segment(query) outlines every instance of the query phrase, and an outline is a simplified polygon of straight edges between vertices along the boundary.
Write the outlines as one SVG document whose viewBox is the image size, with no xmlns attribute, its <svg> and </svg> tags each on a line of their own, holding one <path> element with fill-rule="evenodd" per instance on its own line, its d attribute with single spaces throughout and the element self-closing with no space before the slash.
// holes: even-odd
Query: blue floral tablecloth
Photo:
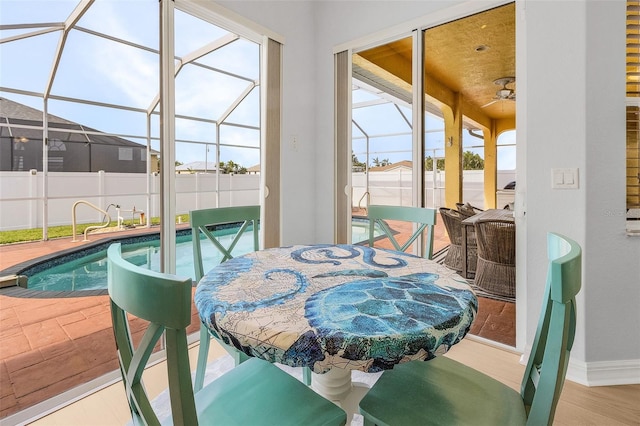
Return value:
<svg viewBox="0 0 640 426">
<path fill-rule="evenodd" d="M 263 250 L 232 259 L 213 268 L 199 283 L 195 295 L 195 303 L 202 321 L 227 343 L 250 355 L 296 367 L 307 366 L 317 373 L 323 373 L 334 367 L 371 372 L 392 368 L 397 363 L 417 359 L 426 360 L 445 352 L 466 335 L 476 315 L 478 306 L 477 298 L 465 280 L 447 268 L 433 261 L 403 253 L 355 245 L 314 245 L 287 247 Z"/>
</svg>

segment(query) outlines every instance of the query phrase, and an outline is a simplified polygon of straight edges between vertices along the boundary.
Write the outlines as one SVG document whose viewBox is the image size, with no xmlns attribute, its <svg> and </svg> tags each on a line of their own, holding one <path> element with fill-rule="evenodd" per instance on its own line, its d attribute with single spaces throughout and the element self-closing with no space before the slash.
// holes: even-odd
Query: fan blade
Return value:
<svg viewBox="0 0 640 426">
<path fill-rule="evenodd" d="M 502 99 L 495 99 L 486 104 L 480 107 L 483 108 L 487 107 L 489 106 L 501 100 Z"/>
</svg>

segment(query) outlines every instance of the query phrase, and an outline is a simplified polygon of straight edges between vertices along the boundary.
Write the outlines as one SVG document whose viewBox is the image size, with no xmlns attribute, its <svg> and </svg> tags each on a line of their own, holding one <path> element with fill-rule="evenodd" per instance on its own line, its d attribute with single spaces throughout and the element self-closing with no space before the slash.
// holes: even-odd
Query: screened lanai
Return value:
<svg viewBox="0 0 640 426">
<path fill-rule="evenodd" d="M 3 1 L 0 5 L 0 106 L 0 210 L 0 230 L 42 228 L 42 240 L 48 240 L 47 227 L 70 224 L 75 215 L 80 223 L 103 221 L 103 212 L 82 205 L 72 214 L 71 206 L 81 199 L 101 209 L 118 206 L 118 216 L 124 212 L 145 212 L 146 227 L 159 217 L 163 270 L 170 273 L 175 267 L 176 217 L 198 207 L 260 204 L 260 186 L 269 181 L 265 174 L 247 174 L 246 170 L 263 164 L 267 127 L 260 122 L 269 116 L 260 112 L 267 104 L 263 67 L 270 69 L 271 77 L 279 72 L 278 67 L 268 68 L 268 57 L 279 52 L 277 37 L 218 22 L 213 14 L 189 2 L 145 0 L 133 2 L 92 1 Z M 100 346 L 112 344 L 107 306 L 100 297 L 49 299 L 46 295 L 37 301 L 25 299 L 33 311 L 49 311 L 49 317 L 34 316 L 37 327 L 82 325 L 82 335 L 91 334 L 93 344 L 72 333 L 70 342 L 57 341 L 60 333 L 48 328 L 45 342 L 31 335 L 31 344 L 2 346 L 3 417 L 26 411 L 51 396 L 69 398 L 67 391 L 81 394 L 110 380 L 107 373 L 116 373 L 112 348 L 106 351 Z M 174 172 L 176 166 L 200 161 L 214 165 L 208 171 L 177 176 Z M 3 325 L 12 320 L 7 314 L 14 308 L 3 296 Z M 46 377 L 36 371 L 37 382 L 28 378 L 30 366 L 47 372 Z M 265 208 L 265 220 L 279 213 L 273 207 Z M 64 371 L 71 371 L 81 382 L 69 380 Z M 21 361 L 32 356 L 40 359 L 33 365 Z M 93 315 L 94 328 L 83 322 Z M 6 375 L 5 362 L 14 362 Z M 78 314 L 72 322 L 61 319 Z M 269 201 L 278 199 L 276 190 Z M 52 302 L 56 309 L 44 307 Z M 49 393 L 37 393 L 47 387 Z M 41 406 L 35 412 L 47 412 Z"/>
<path fill-rule="evenodd" d="M 210 193 L 220 206 L 230 199 L 231 184 L 223 183 L 220 174 L 230 170 L 241 173 L 249 168 L 267 170 L 261 159 L 261 117 L 260 69 L 261 53 L 260 37 L 228 31 L 204 18 L 177 7 L 175 13 L 175 30 L 172 38 L 175 98 L 175 117 L 170 154 L 151 159 L 151 153 L 161 153 L 160 101 L 161 79 L 159 10 L 157 2 L 151 0 L 123 4 L 107 1 L 43 2 L 41 8 L 28 7 L 24 2 L 8 2 L 3 5 L 0 52 L 3 63 L 20 63 L 4 70 L 0 79 L 0 96 L 47 114 L 41 124 L 20 122 L 20 117 L 6 118 L 2 124 L 4 153 L 3 171 L 35 170 L 42 175 L 43 198 L 50 201 L 34 208 L 41 213 L 26 226 L 41 225 L 45 240 L 50 220 L 44 220 L 72 198 L 55 200 L 48 191 L 49 172 L 59 170 L 73 138 L 54 137 L 58 121 L 49 117 L 59 117 L 82 129 L 83 149 L 88 152 L 104 135 L 122 138 L 142 147 L 142 151 L 130 152 L 113 146 L 115 161 L 143 161 L 149 179 L 136 194 L 144 197 L 144 201 L 135 201 L 136 195 L 127 194 L 123 203 L 142 206 L 151 214 L 159 201 L 160 177 L 156 176 L 164 157 L 170 169 L 176 164 L 189 171 L 189 165 L 198 161 L 215 166 L 203 171 L 218 175 L 216 179 L 189 189 L 189 193 Z M 353 168 L 352 206 L 356 208 L 370 202 L 376 166 L 411 161 L 411 136 L 412 126 L 411 99 L 401 81 L 398 90 L 388 90 L 390 81 L 398 76 L 384 77 L 379 70 L 391 74 L 375 56 L 384 46 L 355 54 L 353 103 L 352 154 L 360 164 Z M 450 182 L 454 196 L 482 207 L 494 207 L 496 190 L 512 180 L 515 172 L 515 132 L 510 132 L 499 145 L 497 157 L 506 159 L 499 165 L 490 146 L 489 176 L 507 169 L 506 176 L 486 180 L 486 174 L 462 173 L 460 180 Z M 444 171 L 447 138 L 442 110 L 435 104 L 427 103 L 424 153 L 429 175 L 424 187 L 427 205 L 436 207 L 446 204 L 444 175 L 453 172 L 455 160 Z M 457 156 L 475 155 L 481 162 L 473 168 L 482 170 L 485 156 L 484 135 L 472 114 L 463 118 L 462 145 Z M 505 107 L 513 117 L 515 102 L 492 99 L 500 93 L 500 86 L 484 77 L 482 97 L 483 117 L 505 117 Z M 481 55 L 501 55 L 513 48 L 513 40 L 501 33 L 502 41 L 492 33 L 490 41 L 492 52 L 475 52 Z M 36 168 L 14 163 L 13 151 L 28 146 L 35 157 Z M 474 99 L 477 82 L 465 80 L 449 86 L 464 93 L 465 99 Z M 456 52 L 448 64 L 430 54 L 426 66 L 436 69 L 432 74 L 439 80 L 437 69 L 451 65 L 463 52 Z M 505 65 L 489 60 L 494 76 L 513 73 L 512 51 Z M 259 200 L 260 184 L 257 177 L 254 182 L 240 185 L 246 198 Z M 481 19 L 501 21 L 512 20 L 512 4 Z M 390 183 L 399 198 L 386 202 L 403 204 L 404 183 L 401 176 L 398 184 Z M 443 26 L 430 30 L 431 39 L 438 42 L 448 30 Z M 44 130 L 42 140 L 17 134 L 18 129 L 32 133 Z M 403 61 L 406 56 L 399 41 L 391 44 Z M 42 150 L 44 138 L 56 139 L 57 151 L 53 144 Z M 1 199 L 2 203 L 14 203 L 18 195 Z M 78 166 L 74 159 L 75 170 L 98 171 Z M 454 63 L 458 70 L 452 76 L 467 70 Z M 509 91 L 513 92 L 515 80 L 508 82 Z M 81 195 L 91 195 L 91 189 L 86 189 Z M 2 229 L 18 225 L 2 224 Z"/>
<path fill-rule="evenodd" d="M 47 239 L 47 226 L 60 222 L 57 211 L 80 197 L 101 206 L 98 196 L 119 198 L 118 204 L 138 205 L 151 213 L 161 198 L 158 188 L 162 183 L 158 171 L 198 161 L 215 164 L 209 172 L 219 176 L 229 169 L 237 173 L 260 163 L 260 66 L 261 46 L 249 37 L 225 30 L 193 12 L 171 7 L 172 31 L 161 41 L 160 27 L 162 11 L 157 1 L 118 2 L 104 1 L 27 2 L 9 1 L 1 4 L 0 51 L 3 68 L 0 78 L 0 95 L 4 99 L 0 129 L 2 133 L 2 172 L 28 172 L 39 177 L 41 192 L 31 203 L 37 203 L 37 219 L 25 224 L 3 223 L 2 228 L 43 226 L 43 239 Z M 136 192 L 117 190 L 105 195 L 90 187 L 73 192 L 57 190 L 54 172 L 100 172 L 137 172 L 147 179 L 132 175 Z M 169 82 L 173 95 L 163 108 L 172 111 L 170 135 L 171 142 L 162 148 L 162 101 L 163 81 Z M 218 204 L 224 203 L 230 190 L 218 179 L 200 183 L 199 192 L 208 194 Z M 3 191 L 3 208 L 22 203 L 20 191 Z M 163 80 L 160 47 L 162 42 L 174 68 Z M 141 163 L 142 167 L 123 167 L 132 162 Z M 111 157 L 111 162 L 97 160 Z M 257 198 L 257 185 L 252 197 Z M 159 217 L 160 207 L 154 209 Z"/>
<path fill-rule="evenodd" d="M 359 210 L 370 204 L 394 204 L 407 205 L 411 203 L 412 130 L 412 113 L 410 103 L 373 86 L 354 76 L 352 98 L 352 145 L 353 155 L 352 178 L 352 196 L 354 209 Z M 443 114 L 434 107 L 425 113 L 425 198 L 427 207 L 436 208 L 446 205 L 445 188 L 445 128 Z M 485 204 L 483 183 L 484 157 L 484 140 L 480 130 L 471 123 L 463 123 L 462 139 L 463 161 L 462 201 L 484 208 Z M 497 181 L 499 190 L 515 179 L 515 131 L 507 131 L 498 137 Z M 395 177 L 381 176 L 395 172 Z M 389 179 L 397 180 L 397 184 L 390 184 Z M 395 186 L 398 191 L 393 191 L 389 186 Z"/>
</svg>

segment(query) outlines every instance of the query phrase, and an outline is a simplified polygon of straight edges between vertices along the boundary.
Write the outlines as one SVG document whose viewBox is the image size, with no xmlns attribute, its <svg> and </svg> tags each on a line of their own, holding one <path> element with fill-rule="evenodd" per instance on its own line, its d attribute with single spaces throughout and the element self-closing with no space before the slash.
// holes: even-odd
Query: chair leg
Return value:
<svg viewBox="0 0 640 426">
<path fill-rule="evenodd" d="M 376 426 L 375 422 L 374 422 L 365 416 L 362 417 L 364 417 L 363 426 Z"/>
<path fill-rule="evenodd" d="M 308 386 L 312 385 L 311 384 L 311 369 L 308 367 L 303 367 L 303 383 Z"/>
<path fill-rule="evenodd" d="M 200 342 L 197 361 L 196 368 L 196 372 L 194 382 L 194 393 L 202 389 L 203 386 L 205 373 L 206 369 L 211 337 L 207 328 L 204 324 L 201 324 L 200 331 Z"/>
<path fill-rule="evenodd" d="M 196 393 L 202 389 L 206 370 L 211 336 L 207 327 L 203 324 L 201 324 L 200 333 L 200 343 L 196 367 L 196 372 L 194 382 L 194 393 Z M 220 341 L 218 341 L 234 360 L 234 366 L 237 366 L 252 357 Z M 309 387 L 311 384 L 311 370 L 307 367 L 303 367 L 303 383 Z"/>
<path fill-rule="evenodd" d="M 228 351 L 234 360 L 234 366 L 237 366 L 251 357 L 240 351 L 234 348 L 223 343 L 221 343 L 224 348 Z"/>
</svg>

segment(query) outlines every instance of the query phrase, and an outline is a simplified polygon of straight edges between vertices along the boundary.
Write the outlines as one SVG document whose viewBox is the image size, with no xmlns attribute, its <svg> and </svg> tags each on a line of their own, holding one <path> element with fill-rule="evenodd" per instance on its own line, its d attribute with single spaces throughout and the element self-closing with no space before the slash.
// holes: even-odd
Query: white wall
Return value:
<svg viewBox="0 0 640 426">
<path fill-rule="evenodd" d="M 544 283 L 546 275 L 544 264 L 546 257 L 546 232 L 555 231 L 567 235 L 584 247 L 585 233 L 585 181 L 575 190 L 551 190 L 551 168 L 566 167 L 577 167 L 583 180 L 585 172 L 585 68 L 574 65 L 584 63 L 585 51 L 584 37 L 585 31 L 584 2 L 558 2 L 552 5 L 526 3 L 526 9 L 522 9 L 517 23 L 526 27 L 525 35 L 527 42 L 525 52 L 518 50 L 517 55 L 526 57 L 527 65 L 525 70 L 518 69 L 518 86 L 519 96 L 523 96 L 521 88 L 526 85 L 527 110 L 525 114 L 518 113 L 518 145 L 524 148 L 527 167 L 526 175 L 520 181 L 526 182 L 526 250 L 528 261 L 526 276 L 520 275 L 519 288 L 527 301 L 527 336 L 535 333 L 536 323 L 532 320 L 539 315 L 544 288 L 530 283 Z M 584 360 L 584 318 L 580 313 L 580 322 L 573 353 L 574 359 Z M 578 306 L 584 307 L 584 290 L 577 297 Z M 553 96 L 561 92 L 563 96 Z"/>
<path fill-rule="evenodd" d="M 603 376 L 616 375 L 614 361 L 625 361 L 627 379 L 640 382 L 640 313 L 640 239 L 626 236 L 624 231 L 625 189 L 624 173 L 625 155 L 625 108 L 624 92 L 625 2 L 589 1 L 585 2 L 527 2 L 524 9 L 526 24 L 525 40 L 518 43 L 518 61 L 526 63 L 526 70 L 518 69 L 518 91 L 525 84 L 526 113 L 518 117 L 518 142 L 526 145 L 526 223 L 527 283 L 543 282 L 545 275 L 544 264 L 545 232 L 552 230 L 564 233 L 578 241 L 583 246 L 583 289 L 578 298 L 579 326 L 572 358 L 573 372 L 582 381 L 598 383 Z M 581 187 L 577 190 L 552 190 L 550 184 L 550 170 L 555 167 L 579 167 Z M 543 289 L 529 284 L 526 288 L 528 334 L 533 332 Z"/>
<path fill-rule="evenodd" d="M 333 46 L 406 21 L 442 6 L 441 2 L 396 1 L 388 2 L 372 2 L 350 1 L 346 2 L 288 1 L 219 1 L 221 5 L 285 37 L 283 60 L 282 164 L 287 166 L 282 168 L 282 222 L 288 225 L 283 227 L 282 244 L 289 244 L 315 242 L 322 243 L 333 243 L 333 176 L 334 172 L 333 127 Z M 293 134 L 298 138 L 297 149 L 293 149 L 291 142 Z"/>
<path fill-rule="evenodd" d="M 624 215 L 605 215 L 605 211 L 624 209 L 624 1 L 518 1 L 517 32 L 518 119 L 518 227 L 519 345 L 523 350 L 525 330 L 529 344 L 536 326 L 546 273 L 545 236 L 548 231 L 559 231 L 578 241 L 584 248 L 583 288 L 578 298 L 579 325 L 571 362 L 573 379 L 585 383 L 612 383 L 620 375 L 619 381 L 640 381 L 640 239 L 625 236 Z M 284 244 L 303 242 L 331 242 L 333 234 L 333 180 L 325 178 L 333 173 L 333 51 L 334 47 L 425 16 L 431 11 L 439 11 L 432 16 L 455 18 L 461 7 L 472 8 L 490 2 L 461 2 L 341 1 L 289 2 L 280 1 L 236 2 L 227 1 L 220 4 L 285 36 L 283 88 L 283 198 Z M 577 167 L 580 171 L 580 188 L 576 190 L 551 190 L 550 175 L 553 167 Z M 293 152 L 288 143 L 289 135 L 299 135 L 299 150 Z"/>
<path fill-rule="evenodd" d="M 313 14 L 313 2 L 301 1 L 224 1 L 219 4 L 285 37 L 283 56 L 283 106 L 282 115 L 281 184 L 282 222 L 288 225 L 282 227 L 282 244 L 303 243 L 313 241 L 315 237 L 316 203 L 317 196 L 315 192 L 316 148 L 316 103 L 314 97 L 307 95 L 315 92 L 317 70 L 315 66 L 314 51 L 316 32 Z M 297 142 L 294 147 L 292 140 L 295 135 Z"/>
<path fill-rule="evenodd" d="M 623 359 L 640 360 L 640 238 L 627 237 L 622 230 L 625 225 L 625 155 L 626 128 L 624 100 L 621 95 L 626 89 L 623 79 L 614 77 L 624 74 L 625 54 L 625 31 L 623 25 L 625 17 L 625 2 L 587 2 L 586 13 L 587 33 L 585 43 L 587 47 L 585 84 L 586 89 L 586 201 L 585 274 L 586 278 L 585 309 L 588 314 L 589 333 L 585 349 L 585 358 L 591 362 Z M 608 336 L 608 339 L 596 339 L 595 336 Z M 635 377 L 640 380 L 640 366 Z"/>
<path fill-rule="evenodd" d="M 355 40 L 361 39 L 397 26 L 442 8 L 445 5 L 452 5 L 461 2 L 449 1 L 443 2 L 429 1 L 316 1 L 316 10 L 317 44 L 315 49 L 318 74 L 315 100 L 317 108 L 318 131 L 317 136 L 319 142 L 316 151 L 317 165 L 316 176 L 323 176 L 333 172 L 333 168 L 334 76 L 334 65 L 332 53 L 336 47 Z M 316 191 L 320 198 L 320 204 L 324 213 L 317 219 L 316 240 L 331 242 L 333 236 L 334 216 L 330 208 L 333 208 L 334 195 L 325 190 L 326 184 L 333 183 L 333 179 L 326 183 L 317 177 L 316 182 Z M 412 27 L 408 26 L 400 30 L 404 36 L 410 36 Z"/>
</svg>

